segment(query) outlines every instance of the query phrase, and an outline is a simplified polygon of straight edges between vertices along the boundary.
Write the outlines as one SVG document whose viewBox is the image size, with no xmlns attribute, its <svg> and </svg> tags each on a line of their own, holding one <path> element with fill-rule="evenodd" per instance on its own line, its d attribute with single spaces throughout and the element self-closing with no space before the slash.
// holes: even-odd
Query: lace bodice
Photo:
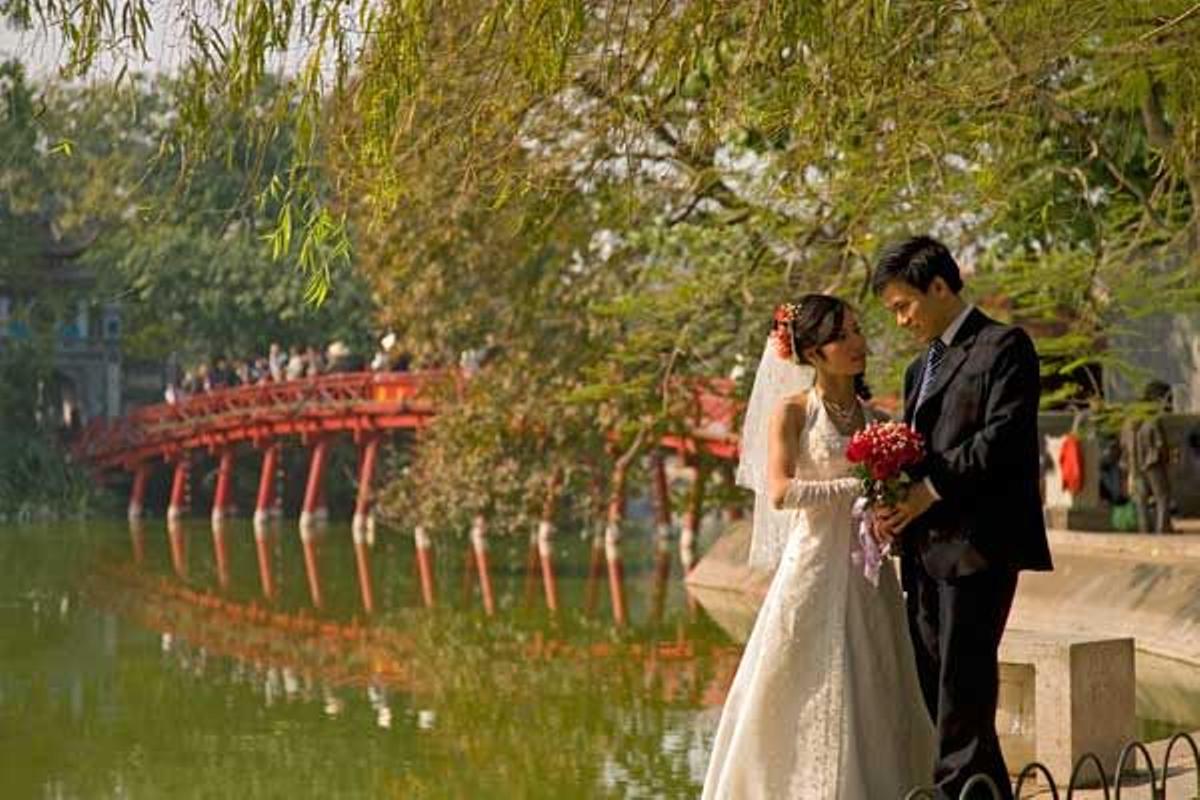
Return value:
<svg viewBox="0 0 1200 800">
<path fill-rule="evenodd" d="M 844 453 L 851 437 L 840 432 L 832 422 L 818 393 L 814 390 L 808 396 L 806 422 L 802 436 L 799 461 L 797 467 L 797 477 L 812 479 L 827 479 L 849 476 L 851 465 Z M 871 410 L 863 405 L 864 417 L 869 423 L 873 418 Z"/>
</svg>

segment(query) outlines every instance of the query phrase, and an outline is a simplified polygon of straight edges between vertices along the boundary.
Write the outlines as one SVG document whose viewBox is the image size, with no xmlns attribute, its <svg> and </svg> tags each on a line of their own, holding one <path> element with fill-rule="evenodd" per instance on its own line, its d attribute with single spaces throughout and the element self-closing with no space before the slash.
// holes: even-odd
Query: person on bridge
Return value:
<svg viewBox="0 0 1200 800">
<path fill-rule="evenodd" d="M 326 353 L 326 372 L 330 373 L 353 372 L 352 353 L 349 347 L 343 342 L 339 340 L 331 343 L 328 347 Z"/>
<path fill-rule="evenodd" d="M 284 378 L 287 361 L 287 357 L 281 345 L 277 342 L 272 342 L 269 347 L 267 360 L 268 364 L 269 379 L 274 382 L 281 382 Z"/>
<path fill-rule="evenodd" d="M 321 354 L 317 347 L 309 345 L 306 350 L 304 356 L 304 377 L 318 377 L 323 371 L 324 366 Z"/>
<path fill-rule="evenodd" d="M 287 363 L 285 376 L 287 380 L 297 380 L 303 377 L 305 373 L 305 359 L 298 345 L 290 348 L 290 354 Z"/>
</svg>

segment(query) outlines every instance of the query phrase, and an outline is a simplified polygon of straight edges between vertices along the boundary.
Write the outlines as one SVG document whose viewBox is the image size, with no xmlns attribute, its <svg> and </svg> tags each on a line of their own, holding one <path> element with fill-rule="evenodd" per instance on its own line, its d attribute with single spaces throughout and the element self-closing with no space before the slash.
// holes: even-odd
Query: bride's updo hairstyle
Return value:
<svg viewBox="0 0 1200 800">
<path fill-rule="evenodd" d="M 837 340 L 841 337 L 846 312 L 852 309 L 846 302 L 834 296 L 813 293 L 804 295 L 795 303 L 786 303 L 777 307 L 773 316 L 770 334 L 780 357 L 802 365 L 816 367 L 802 354 L 813 346 L 818 348 Z M 868 400 L 871 395 L 863 374 L 855 375 L 855 392 L 861 399 Z"/>
</svg>

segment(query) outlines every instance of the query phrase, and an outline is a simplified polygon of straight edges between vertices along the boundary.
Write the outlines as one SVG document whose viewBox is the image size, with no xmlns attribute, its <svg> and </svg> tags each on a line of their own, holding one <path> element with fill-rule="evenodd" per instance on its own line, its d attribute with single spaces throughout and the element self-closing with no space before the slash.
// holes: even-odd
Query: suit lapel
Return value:
<svg viewBox="0 0 1200 800">
<path fill-rule="evenodd" d="M 964 363 L 979 331 L 988 322 L 988 318 L 975 308 L 964 321 L 951 344 L 946 350 L 943 360 L 933 384 L 928 391 L 919 408 L 915 409 L 913 415 L 914 419 L 924 408 L 931 408 L 931 401 L 945 390 Z M 923 378 L 925 366 L 923 365 L 921 378 Z M 920 386 L 920 379 L 915 383 Z"/>
<path fill-rule="evenodd" d="M 915 369 L 911 367 L 906 373 L 906 377 L 904 389 L 904 422 L 910 426 L 914 424 L 916 396 L 925 367 L 925 359 L 921 358 Z M 915 379 L 909 379 L 908 375 L 915 374 Z"/>
</svg>

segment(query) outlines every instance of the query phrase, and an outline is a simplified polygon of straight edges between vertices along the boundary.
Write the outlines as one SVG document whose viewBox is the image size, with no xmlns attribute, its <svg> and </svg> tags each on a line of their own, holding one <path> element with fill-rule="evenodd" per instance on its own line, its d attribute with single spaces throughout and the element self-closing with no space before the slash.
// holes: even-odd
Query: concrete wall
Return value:
<svg viewBox="0 0 1200 800">
<path fill-rule="evenodd" d="M 1054 532 L 1049 535 L 1056 569 L 1048 573 L 1023 572 L 1010 620 L 1010 627 L 1109 638 L 1134 637 L 1138 652 L 1168 658 L 1200 669 L 1200 537 Z M 686 580 L 689 588 L 736 639 L 739 632 L 748 632 L 771 578 L 746 566 L 749 532 L 747 523 L 738 523 L 717 539 Z"/>
<path fill-rule="evenodd" d="M 1120 357 L 1143 371 L 1144 375 L 1132 381 L 1112 369 L 1105 372 L 1105 395 L 1110 401 L 1123 402 L 1135 399 L 1141 385 L 1151 379 L 1163 380 L 1173 387 L 1177 411 L 1200 414 L 1200 314 L 1158 314 L 1134 321 L 1127 321 L 1122 332 L 1113 337 L 1109 347 Z"/>
<path fill-rule="evenodd" d="M 1050 532 L 1056 570 L 1049 573 L 1023 573 L 1001 653 L 1001 681 L 997 725 L 1010 767 L 1038 759 L 1064 777 L 1080 753 L 1099 752 L 1111 773 L 1120 744 L 1132 738 L 1134 708 L 1138 717 L 1179 731 L 1200 728 L 1200 537 Z M 716 623 L 738 642 L 746 641 L 771 577 L 748 568 L 749 525 L 739 522 L 718 538 L 688 577 L 688 587 Z M 1047 658 L 1047 652 L 1058 648 L 1069 658 Z"/>
<path fill-rule="evenodd" d="M 1023 573 L 1012 613 L 1012 624 L 1021 628 L 1067 631 L 1106 637 L 1133 636 L 1140 652 L 1177 660 L 1200 668 L 1200 538 L 1189 536 L 1168 536 L 1053 532 L 1050 538 L 1056 567 L 1053 573 Z"/>
</svg>

